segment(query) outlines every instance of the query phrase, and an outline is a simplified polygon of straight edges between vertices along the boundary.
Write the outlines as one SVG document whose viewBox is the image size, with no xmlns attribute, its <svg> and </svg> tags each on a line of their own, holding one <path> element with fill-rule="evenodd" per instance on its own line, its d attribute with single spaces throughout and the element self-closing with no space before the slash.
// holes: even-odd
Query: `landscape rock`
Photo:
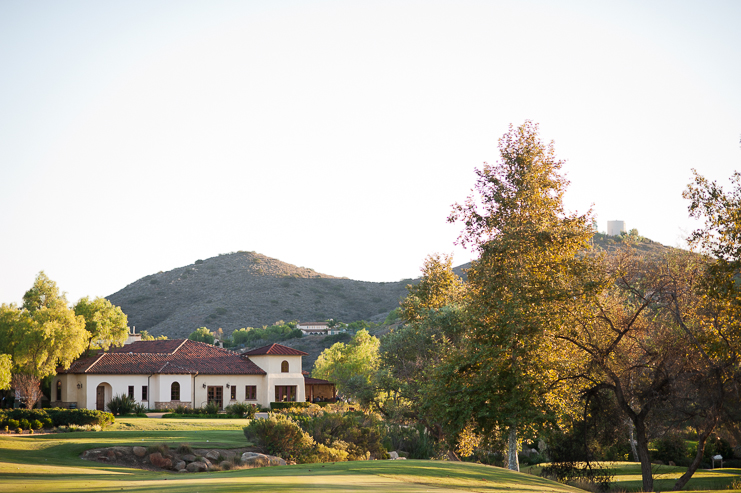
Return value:
<svg viewBox="0 0 741 493">
<path fill-rule="evenodd" d="M 216 461 L 219 457 L 220 454 L 216 451 L 214 450 L 212 450 L 208 452 L 205 457 L 211 461 Z"/>
<path fill-rule="evenodd" d="M 186 470 L 189 472 L 204 472 L 208 471 L 208 467 L 206 463 L 202 462 L 191 462 L 191 463 L 187 465 Z"/>
<path fill-rule="evenodd" d="M 395 451 L 391 451 L 390 453 L 389 451 L 389 456 L 391 460 L 395 460 L 399 458 L 399 454 Z"/>
<path fill-rule="evenodd" d="M 192 454 L 182 455 L 181 459 L 189 463 L 192 462 L 194 462 L 196 459 L 195 455 Z"/>
<path fill-rule="evenodd" d="M 138 457 L 144 457 L 146 454 L 146 448 L 138 446 L 134 446 L 136 447 L 133 447 L 133 453 Z"/>
<path fill-rule="evenodd" d="M 219 467 L 220 465 L 221 469 L 226 470 L 230 469 L 233 465 L 232 463 L 226 460 L 219 462 Z"/>
<path fill-rule="evenodd" d="M 241 456 L 242 464 L 251 467 L 259 467 L 276 466 L 287 465 L 286 461 L 281 458 L 252 452 L 246 452 Z"/>
<path fill-rule="evenodd" d="M 171 459 L 162 456 L 162 454 L 158 452 L 150 454 L 149 459 L 152 464 L 157 467 L 164 468 L 172 468 L 172 463 Z"/>
<path fill-rule="evenodd" d="M 174 467 L 175 470 L 180 471 L 185 470 L 186 466 L 186 462 L 181 460 L 176 463 Z"/>
</svg>

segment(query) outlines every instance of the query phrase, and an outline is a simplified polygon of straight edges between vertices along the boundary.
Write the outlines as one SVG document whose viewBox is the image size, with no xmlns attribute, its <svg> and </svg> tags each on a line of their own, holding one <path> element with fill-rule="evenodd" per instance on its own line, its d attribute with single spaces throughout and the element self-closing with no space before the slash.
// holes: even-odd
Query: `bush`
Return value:
<svg viewBox="0 0 741 493">
<path fill-rule="evenodd" d="M 422 459 L 427 460 L 435 456 L 435 441 L 429 434 L 423 425 L 418 424 L 414 427 L 405 427 L 398 425 L 392 425 L 387 427 L 384 442 L 385 446 L 390 450 L 401 450 L 409 453 L 409 459 Z"/>
<path fill-rule="evenodd" d="M 123 394 L 118 396 L 114 396 L 111 400 L 105 407 L 114 415 L 121 415 L 130 414 L 135 411 L 136 401 L 127 395 Z"/>
<path fill-rule="evenodd" d="M 31 426 L 30 421 L 24 418 L 20 420 L 20 428 L 24 429 L 25 430 L 30 430 L 31 428 Z"/>
<path fill-rule="evenodd" d="M 273 414 L 267 419 L 253 420 L 244 430 L 246 438 L 263 449 L 269 454 L 279 456 L 286 460 L 291 460 L 301 463 L 311 463 L 323 461 L 343 461 L 347 459 L 348 453 L 339 449 L 330 450 L 330 447 L 322 446 L 317 446 L 316 442 L 290 417 L 282 414 Z"/>
<path fill-rule="evenodd" d="M 12 429 L 16 429 L 20 427 L 20 423 L 18 420 L 14 419 L 9 419 L 8 422 L 8 427 Z"/>
<path fill-rule="evenodd" d="M 180 444 L 177 450 L 178 453 L 183 455 L 188 454 L 194 454 L 193 450 L 189 444 Z"/>
<path fill-rule="evenodd" d="M 139 416 L 145 416 L 147 411 L 148 411 L 148 407 L 142 404 L 135 404 L 132 410 L 132 412 Z"/>
<path fill-rule="evenodd" d="M 85 425 L 98 425 L 104 427 L 115 422 L 113 414 L 107 412 L 95 410 L 79 409 L 53 408 L 46 410 L 54 426 Z"/>
<path fill-rule="evenodd" d="M 675 434 L 668 434 L 655 441 L 653 444 L 657 451 L 652 455 L 652 460 L 659 460 L 665 463 L 667 463 L 671 461 L 675 463 L 683 463 L 688 457 L 688 447 L 683 437 Z"/>
<path fill-rule="evenodd" d="M 228 406 L 224 409 L 228 412 L 226 413 L 242 418 L 252 419 L 257 411 L 256 406 L 246 403 L 236 403 Z"/>
<path fill-rule="evenodd" d="M 220 410 L 220 406 L 217 403 L 213 402 L 208 402 L 204 408 L 205 414 L 218 414 Z"/>
<path fill-rule="evenodd" d="M 42 428 L 43 426 L 42 422 L 38 420 L 34 419 L 36 420 L 31 421 L 30 426 L 31 429 L 34 430 L 38 430 Z"/>
<path fill-rule="evenodd" d="M 303 408 L 307 408 L 312 404 L 307 402 L 270 402 L 270 410 L 286 410 L 294 408 L 300 409 Z"/>
</svg>

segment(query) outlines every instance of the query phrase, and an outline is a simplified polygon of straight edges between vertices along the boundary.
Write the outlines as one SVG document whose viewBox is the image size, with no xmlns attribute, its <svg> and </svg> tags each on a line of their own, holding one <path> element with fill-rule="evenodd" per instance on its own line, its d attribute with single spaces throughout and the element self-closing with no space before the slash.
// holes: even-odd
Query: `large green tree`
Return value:
<svg viewBox="0 0 741 493">
<path fill-rule="evenodd" d="M 87 347 L 88 338 L 84 317 L 76 315 L 68 306 L 64 294 L 60 293 L 56 283 L 40 272 L 30 290 L 25 293 L 23 305 L 19 307 L 13 304 L 0 306 L 0 352 L 11 355 L 13 362 L 13 371 L 32 375 L 40 379 L 54 374 L 58 365 L 67 368 Z"/>
<path fill-rule="evenodd" d="M 83 297 L 74 305 L 74 313 L 85 318 L 85 328 L 89 335 L 88 350 L 94 345 L 105 350 L 112 346 L 122 346 L 127 339 L 129 330 L 127 323 L 127 317 L 119 307 L 112 304 L 108 299 L 98 297 L 91 301 L 88 297 Z"/>
<path fill-rule="evenodd" d="M 326 379 L 335 383 L 338 391 L 346 397 L 359 401 L 362 405 L 367 406 L 377 399 L 377 387 L 375 383 L 375 376 L 379 367 L 379 339 L 369 334 L 367 330 L 361 329 L 347 344 L 338 342 L 322 352 L 316 360 L 312 376 L 316 378 Z"/>
<path fill-rule="evenodd" d="M 549 360 L 537 356 L 550 353 L 543 336 L 550 326 L 558 323 L 558 312 L 569 299 L 561 284 L 578 268 L 578 254 L 587 249 L 592 232 L 590 215 L 567 214 L 562 199 L 568 182 L 560 173 L 562 162 L 556 158 L 553 144 L 544 144 L 540 138 L 537 125 L 528 121 L 518 127 L 512 127 L 499 141 L 500 161 L 492 166 L 486 164 L 478 171 L 474 192 L 464 204 L 455 204 L 448 221 L 462 223 L 464 228 L 459 240 L 462 245 L 472 247 L 479 254 L 467 273 L 467 307 L 470 329 L 456 363 L 440 379 L 452 386 L 456 380 L 462 382 L 453 398 L 471 417 L 479 430 L 486 434 L 508 429 L 508 468 L 518 471 L 517 444 L 518 431 L 544 425 L 549 420 L 545 397 L 548 392 L 549 370 L 538 363 Z"/>
</svg>

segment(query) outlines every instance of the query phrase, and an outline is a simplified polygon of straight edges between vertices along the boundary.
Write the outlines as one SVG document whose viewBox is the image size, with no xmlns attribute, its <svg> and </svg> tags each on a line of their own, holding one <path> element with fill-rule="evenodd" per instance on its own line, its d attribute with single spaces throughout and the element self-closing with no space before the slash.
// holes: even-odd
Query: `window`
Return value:
<svg viewBox="0 0 741 493">
<path fill-rule="evenodd" d="M 134 386 L 128 386 L 128 394 L 129 398 L 134 399 Z"/>
<path fill-rule="evenodd" d="M 148 386 L 142 386 L 142 401 L 147 401 L 148 399 Z"/>
<path fill-rule="evenodd" d="M 236 400 L 236 386 L 232 385 L 231 388 L 231 400 Z"/>
<path fill-rule="evenodd" d="M 275 386 L 275 402 L 296 401 L 296 386 Z"/>
<path fill-rule="evenodd" d="M 56 389 L 56 399 L 57 401 L 61 401 L 62 399 L 62 383 L 59 379 L 57 382 Z"/>
<path fill-rule="evenodd" d="M 180 399 L 180 386 L 178 382 L 173 382 L 171 385 L 171 401 L 179 401 Z"/>
<path fill-rule="evenodd" d="M 223 387 L 219 386 L 207 386 L 207 403 L 215 403 L 219 406 L 219 410 L 223 408 Z"/>
<path fill-rule="evenodd" d="M 281 372 L 286 373 L 290 372 L 289 371 L 289 365 L 288 361 L 283 361 L 281 364 Z"/>
<path fill-rule="evenodd" d="M 252 385 L 247 385 L 246 388 L 245 396 L 245 400 L 256 400 L 256 386 Z"/>
</svg>

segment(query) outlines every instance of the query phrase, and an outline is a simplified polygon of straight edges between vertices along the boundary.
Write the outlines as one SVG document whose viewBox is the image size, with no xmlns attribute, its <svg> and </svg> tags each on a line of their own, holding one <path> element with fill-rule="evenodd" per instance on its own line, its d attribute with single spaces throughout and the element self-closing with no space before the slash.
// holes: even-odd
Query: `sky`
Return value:
<svg viewBox="0 0 741 493">
<path fill-rule="evenodd" d="M 569 211 L 594 213 L 603 232 L 608 220 L 622 220 L 648 238 L 678 247 L 693 228 L 682 193 L 692 178 L 691 169 L 724 184 L 741 162 L 741 2 L 735 1 L 338 1 L 42 1 L 0 0 L 0 303 L 18 302 L 42 269 L 74 301 L 83 296 L 107 296 L 142 277 L 233 251 L 254 251 L 327 274 L 377 282 L 417 277 L 425 257 L 433 253 L 453 254 L 456 266 L 474 257 L 455 243 L 462 225 L 446 223 L 453 203 L 464 202 L 475 182 L 474 168 L 499 161 L 497 142 L 511 124 L 537 121 L 543 141 L 552 141 L 570 183 L 564 200 Z"/>
</svg>

